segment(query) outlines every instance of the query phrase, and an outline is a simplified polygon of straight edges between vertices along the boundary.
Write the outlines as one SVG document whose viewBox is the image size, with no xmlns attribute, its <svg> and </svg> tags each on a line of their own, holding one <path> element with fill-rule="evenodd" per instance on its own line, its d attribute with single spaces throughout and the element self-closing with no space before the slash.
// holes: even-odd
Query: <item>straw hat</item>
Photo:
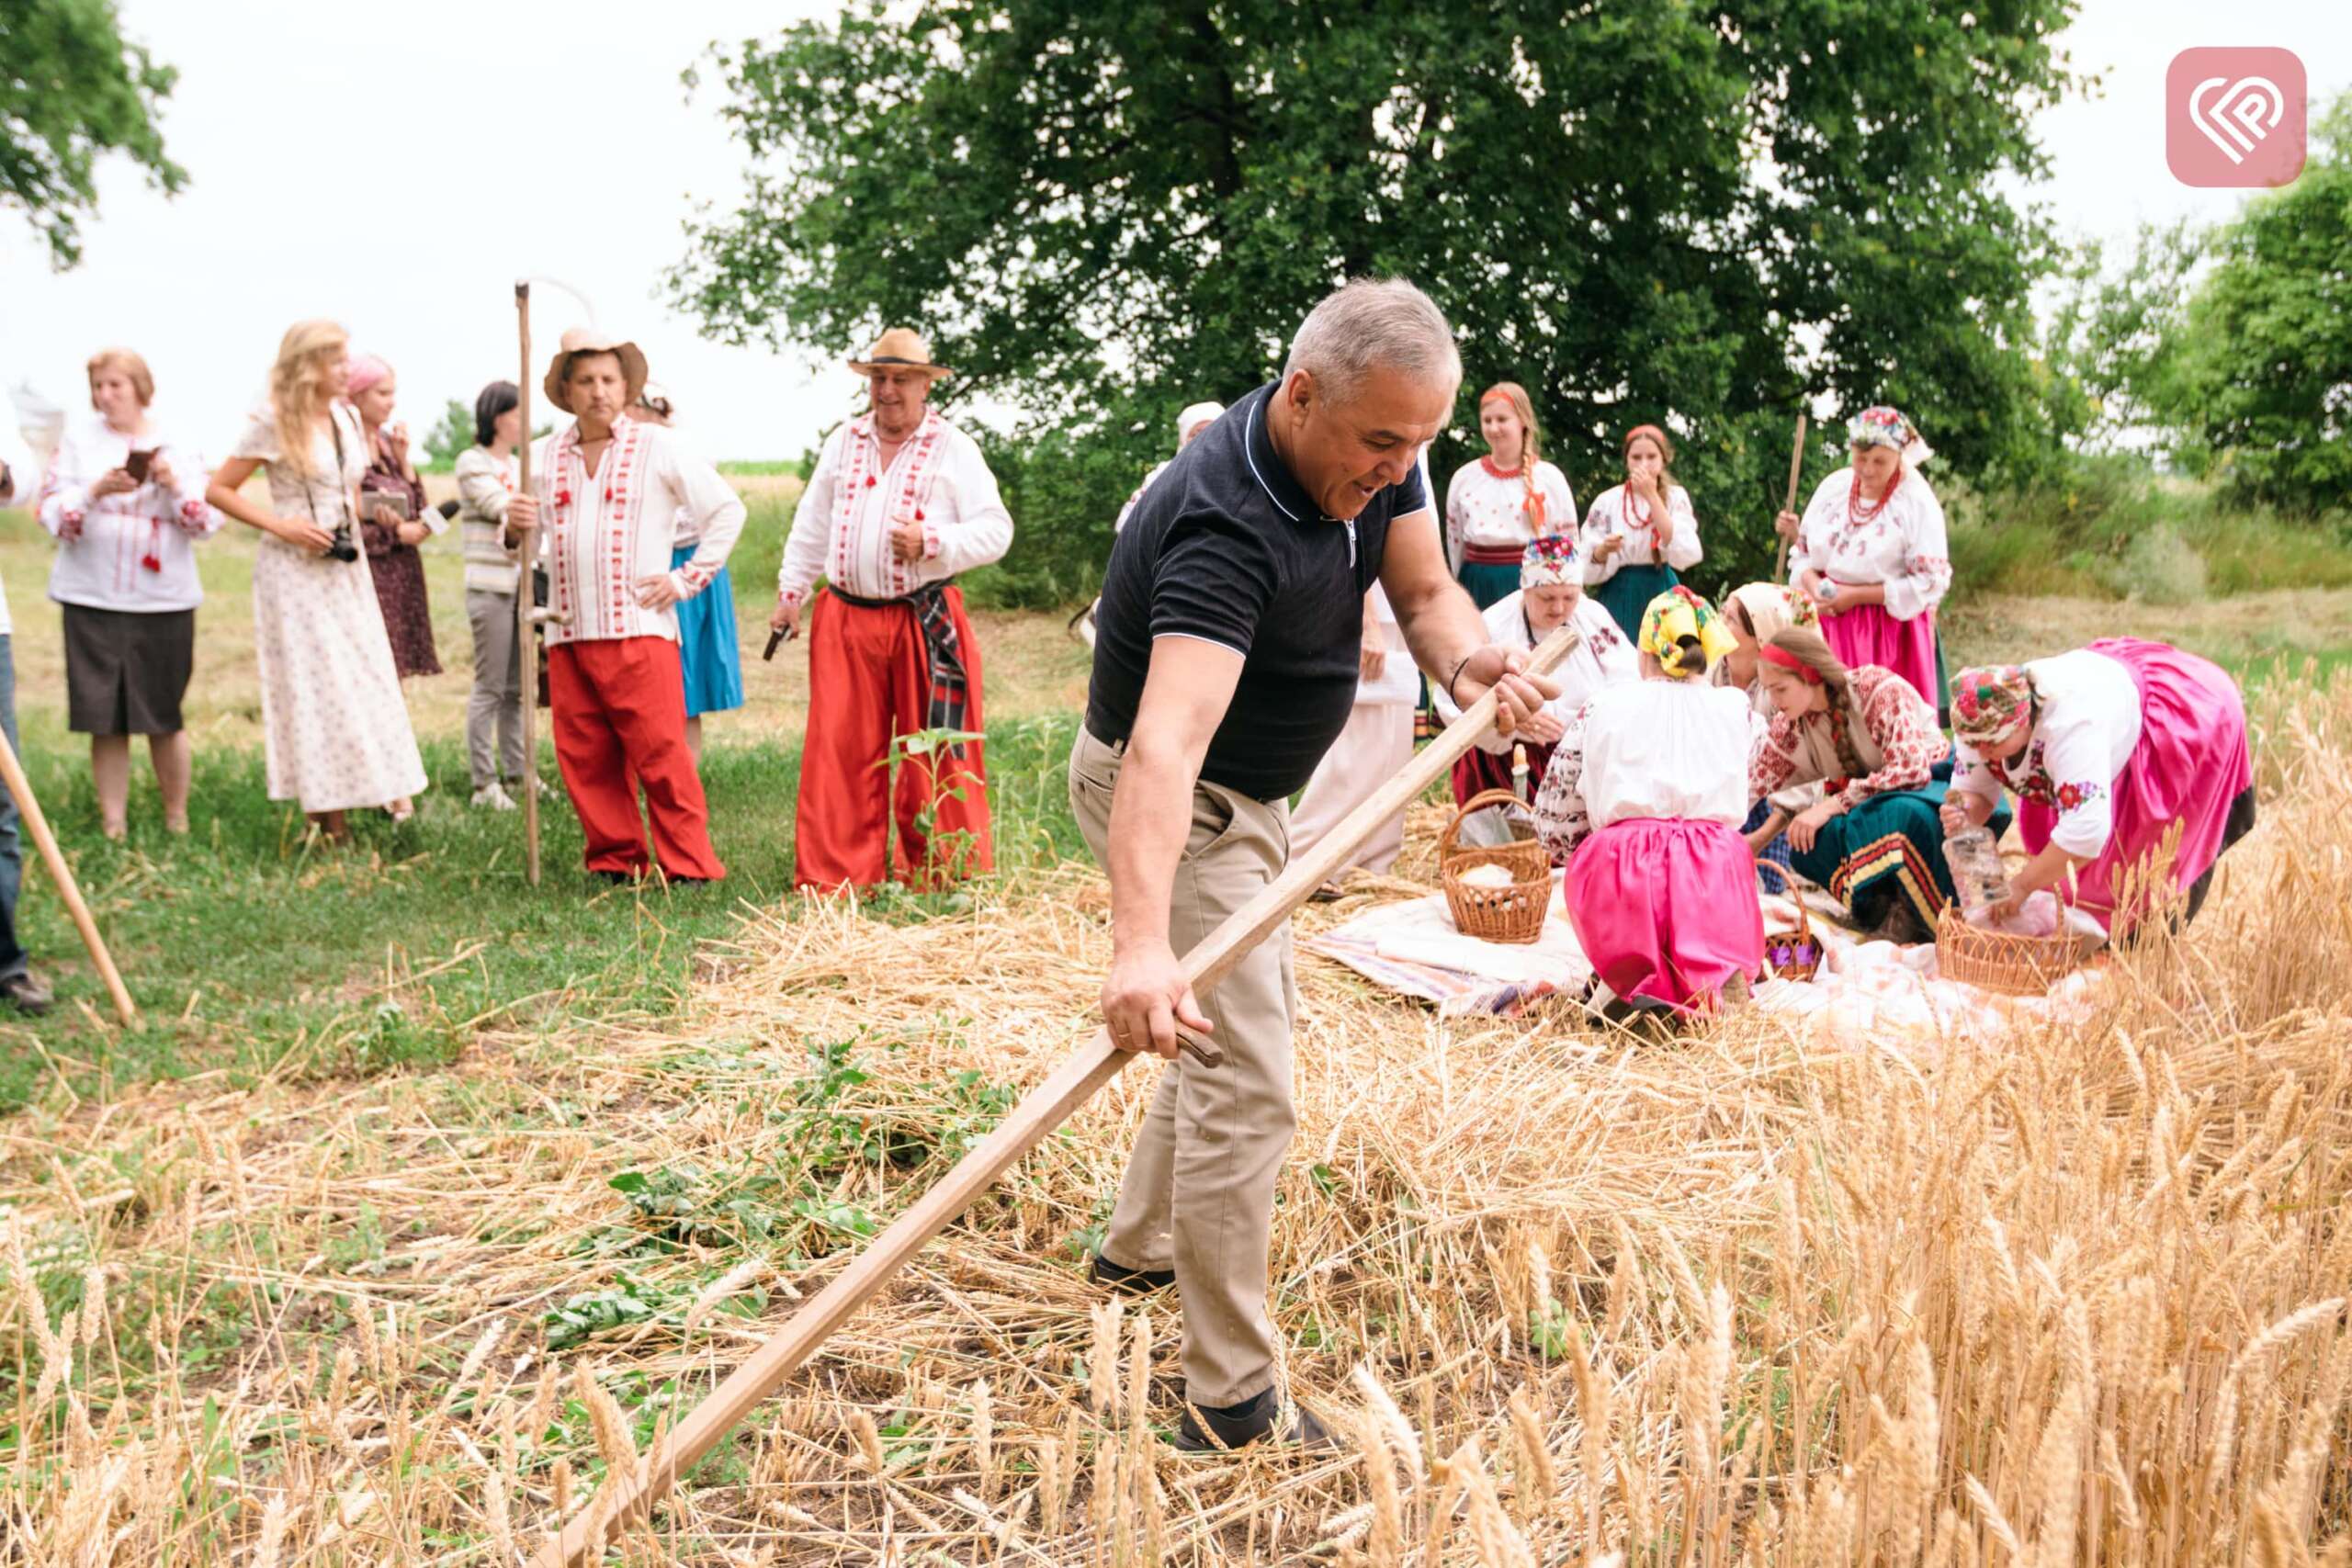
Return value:
<svg viewBox="0 0 2352 1568">
<path fill-rule="evenodd" d="M 633 341 L 616 340 L 594 327 L 578 326 L 566 330 L 546 374 L 542 386 L 550 402 L 564 413 L 573 413 L 569 396 L 568 377 L 571 361 L 575 355 L 612 353 L 619 358 L 626 386 L 625 405 L 634 403 L 644 389 L 649 376 L 646 357 Z"/>
<path fill-rule="evenodd" d="M 853 358 L 848 361 L 849 367 L 862 376 L 869 376 L 881 369 L 898 368 L 922 371 L 933 379 L 944 379 L 954 374 L 950 369 L 931 363 L 931 349 L 926 340 L 910 328 L 893 327 L 882 333 L 865 359 Z"/>
</svg>

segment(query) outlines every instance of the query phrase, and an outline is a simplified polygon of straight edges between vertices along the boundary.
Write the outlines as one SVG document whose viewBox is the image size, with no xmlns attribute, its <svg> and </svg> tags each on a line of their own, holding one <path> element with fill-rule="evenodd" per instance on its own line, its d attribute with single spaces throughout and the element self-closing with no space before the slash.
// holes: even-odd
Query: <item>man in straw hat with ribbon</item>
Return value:
<svg viewBox="0 0 2352 1568">
<path fill-rule="evenodd" d="M 705 591 L 723 566 L 745 520 L 745 506 L 713 466 L 687 453 L 662 425 L 624 416 L 646 387 L 647 363 L 637 344 L 577 326 L 564 333 L 542 383 L 548 399 L 575 423 L 547 441 L 534 473 L 534 495 L 514 497 L 506 512 L 508 536 L 546 523 L 541 549 L 549 572 L 548 668 L 552 733 L 560 769 L 586 839 L 586 869 L 617 882 L 647 871 L 646 827 L 637 802 L 641 786 L 660 871 L 673 883 L 715 882 L 725 873 L 709 838 L 707 803 L 687 740 L 675 606 Z M 673 544 L 682 517 L 693 525 L 700 541 L 688 560 L 673 569 Z"/>
<path fill-rule="evenodd" d="M 792 636 L 808 618 L 811 692 L 797 811 L 797 884 L 818 888 L 874 886 L 892 874 L 889 835 L 896 816 L 899 878 L 927 886 L 952 875 L 986 872 L 993 864 L 984 763 L 981 653 L 954 578 L 1004 556 L 1013 524 L 976 441 L 928 406 L 932 385 L 952 372 L 932 362 L 928 343 L 908 328 L 890 328 L 850 367 L 867 379 L 871 407 L 829 437 L 797 510 L 780 570 L 772 629 Z M 899 739 L 925 730 L 959 734 L 902 757 L 894 786 L 886 762 Z"/>
<path fill-rule="evenodd" d="M 1365 599 L 1375 581 L 1385 590 L 1414 661 L 1464 705 L 1494 688 L 1521 724 L 1558 689 L 1523 674 L 1527 653 L 1496 648 L 1468 594 L 1452 580 L 1418 459 L 1450 416 L 1462 373 L 1450 326 L 1428 296 L 1403 280 L 1356 280 L 1320 302 L 1296 333 L 1282 379 L 1250 393 L 1184 449 L 1143 496 L 1112 548 L 1084 726 L 1068 766 L 1074 816 L 1111 883 L 1114 951 L 1102 1006 L 1114 1043 L 1168 1058 L 1092 1268 L 1096 1280 L 1122 1291 L 1176 1287 L 1182 1300 L 1185 1398 L 1177 1447 L 1202 1453 L 1259 1442 L 1325 1447 L 1329 1436 L 1311 1414 L 1289 1407 L 1267 1297 L 1272 1205 L 1280 1166 L 1294 1132 L 1291 948 L 1286 926 L 1244 955 L 1204 1002 L 1193 994 L 1178 957 L 1279 877 L 1289 857 L 1289 802 L 1343 729 L 1358 694 Z M 1208 1034 L 1220 1060 L 1180 1055 L 1182 1031 Z"/>
</svg>

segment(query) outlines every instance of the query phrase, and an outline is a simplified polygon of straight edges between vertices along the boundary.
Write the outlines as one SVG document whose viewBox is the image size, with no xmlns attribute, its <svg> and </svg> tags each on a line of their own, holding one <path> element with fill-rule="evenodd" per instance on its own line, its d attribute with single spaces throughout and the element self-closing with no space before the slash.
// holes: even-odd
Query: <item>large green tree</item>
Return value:
<svg viewBox="0 0 2352 1568">
<path fill-rule="evenodd" d="M 1123 461 L 1016 481 L 1046 547 L 1099 553 L 1124 476 L 1169 446 L 1168 416 L 1195 397 L 1231 397 L 1269 378 L 1305 309 L 1347 275 L 1404 275 L 1429 288 L 1459 327 L 1470 382 L 1524 381 L 1580 495 L 1612 481 L 1621 428 L 1658 419 L 1683 437 L 1679 471 L 1711 524 L 1711 582 L 1769 560 L 1769 517 L 1785 477 L 1790 423 L 1802 399 L 1903 404 L 1962 471 L 1996 464 L 2033 434 L 2026 291 L 2051 258 L 2044 222 L 2005 193 L 2005 179 L 2041 172 L 2028 119 L 2073 81 L 2052 40 L 2074 0 L 1987 0 L 1966 11 L 1921 0 L 1650 0 L 1402 6 L 1317 0 L 933 0 L 895 19 L 881 4 L 714 53 L 727 117 L 750 159 L 743 203 L 697 226 L 673 289 L 721 337 L 848 347 L 883 321 L 922 324 L 968 389 L 1025 412 L 1031 452 L 1121 449 Z M 1474 415 L 1465 397 L 1462 423 L 1433 457 L 1441 476 L 1462 458 Z"/>
<path fill-rule="evenodd" d="M 173 69 L 153 61 L 144 47 L 123 39 L 112 0 L 7 0 L 0 6 L 0 203 L 22 210 L 50 248 L 53 265 L 70 267 L 81 254 L 79 222 L 97 210 L 94 170 L 101 155 L 119 151 L 146 171 L 150 184 L 169 193 L 183 188 L 186 172 L 167 157 L 154 117 L 176 79 Z"/>
<path fill-rule="evenodd" d="M 2210 231 L 2177 229 L 2147 236 L 2130 271 L 2100 290 L 2082 334 L 2106 351 L 2086 367 L 2102 390 L 2120 397 L 2120 414 L 2157 427 L 2173 460 L 2188 472 L 2214 474 L 2235 494 L 2298 514 L 2352 508 L 2352 95 L 2338 99 L 2315 130 L 2304 172 L 2291 186 L 2252 197 L 2236 219 Z"/>
</svg>

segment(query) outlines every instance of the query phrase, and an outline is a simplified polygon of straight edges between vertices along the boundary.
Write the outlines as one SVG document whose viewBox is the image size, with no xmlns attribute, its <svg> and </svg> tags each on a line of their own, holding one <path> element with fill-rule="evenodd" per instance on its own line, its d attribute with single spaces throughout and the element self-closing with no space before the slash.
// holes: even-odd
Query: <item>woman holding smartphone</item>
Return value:
<svg viewBox="0 0 2352 1568">
<path fill-rule="evenodd" d="M 131 737 L 146 735 L 168 832 L 187 832 L 191 760 L 181 705 L 192 671 L 196 609 L 203 597 L 192 547 L 219 528 L 221 517 L 205 500 L 206 468 L 197 451 L 169 439 L 149 414 L 154 381 L 142 357 L 125 348 L 107 348 L 93 355 L 85 367 L 94 417 L 65 434 L 38 499 L 38 515 L 58 544 L 48 595 L 62 606 L 70 730 L 90 736 L 93 774 L 105 836 L 120 840 L 127 830 Z"/>
<path fill-rule="evenodd" d="M 360 491 L 362 535 L 375 591 L 401 678 L 441 673 L 434 645 L 424 565 L 418 547 L 446 527 L 446 521 L 425 503 L 425 491 L 412 461 L 406 425 L 391 420 L 398 388 L 392 368 L 377 355 L 362 355 L 352 359 L 346 395 L 361 420 L 369 463 Z"/>
</svg>

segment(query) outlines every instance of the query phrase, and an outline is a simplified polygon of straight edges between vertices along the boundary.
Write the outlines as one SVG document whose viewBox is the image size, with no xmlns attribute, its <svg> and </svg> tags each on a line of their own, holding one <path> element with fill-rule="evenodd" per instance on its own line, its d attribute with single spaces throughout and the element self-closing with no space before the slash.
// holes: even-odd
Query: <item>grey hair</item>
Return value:
<svg viewBox="0 0 2352 1568">
<path fill-rule="evenodd" d="M 1458 388 L 1464 371 L 1450 325 L 1435 303 L 1415 285 L 1401 278 L 1355 278 L 1324 299 L 1312 310 L 1293 339 L 1283 377 L 1283 384 L 1302 369 L 1334 403 L 1345 403 L 1356 396 L 1373 368 L 1395 369 L 1422 383 Z"/>
</svg>

